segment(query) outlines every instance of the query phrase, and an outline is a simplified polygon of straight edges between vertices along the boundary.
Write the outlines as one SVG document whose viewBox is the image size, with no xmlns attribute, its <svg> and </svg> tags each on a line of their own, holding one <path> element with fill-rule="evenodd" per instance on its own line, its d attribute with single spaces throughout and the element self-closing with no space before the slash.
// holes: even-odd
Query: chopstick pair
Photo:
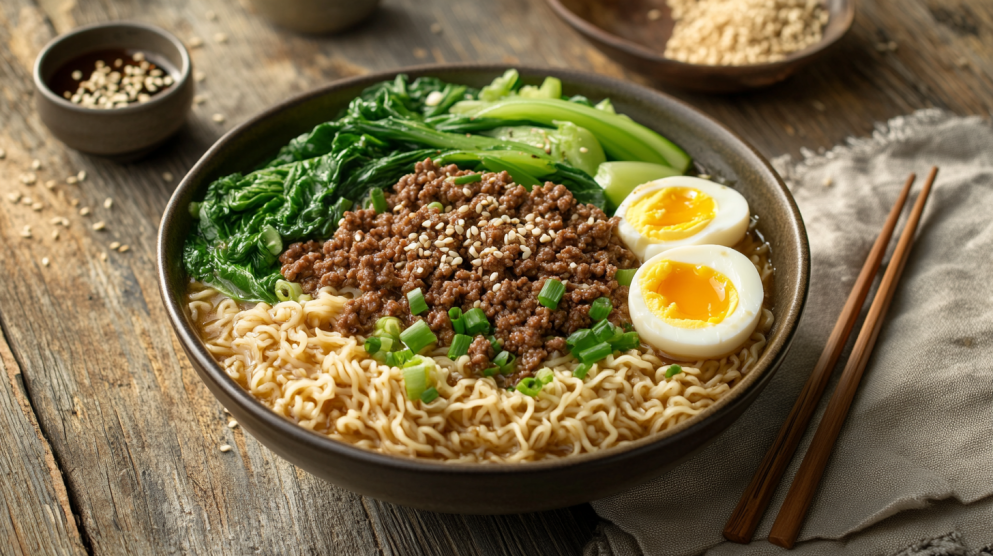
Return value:
<svg viewBox="0 0 993 556">
<path fill-rule="evenodd" d="M 728 540 L 739 543 L 749 542 L 804 434 L 865 301 L 916 176 L 910 174 L 877 239 L 869 254 L 822 353 L 789 415 L 725 526 L 723 533 Z M 768 539 L 771 543 L 787 548 L 793 548 L 857 389 L 908 256 L 915 232 L 938 170 L 933 166 L 909 216 L 838 384 L 775 521 Z"/>
</svg>

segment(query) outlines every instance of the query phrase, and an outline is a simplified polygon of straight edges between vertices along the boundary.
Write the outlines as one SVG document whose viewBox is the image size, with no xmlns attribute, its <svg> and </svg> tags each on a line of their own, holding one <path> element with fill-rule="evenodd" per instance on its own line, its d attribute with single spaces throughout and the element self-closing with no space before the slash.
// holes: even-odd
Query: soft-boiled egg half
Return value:
<svg viewBox="0 0 993 556">
<path fill-rule="evenodd" d="M 615 214 L 620 217 L 618 232 L 625 244 L 642 261 L 675 247 L 708 244 L 733 246 L 743 238 L 749 224 L 749 207 L 743 196 L 729 187 L 699 178 L 684 176 L 673 176 L 639 185 L 620 205 Z"/>
<path fill-rule="evenodd" d="M 691 361 L 721 357 L 732 353 L 752 335 L 761 315 L 764 293 L 761 277 L 749 258 L 730 247 L 715 245 L 700 245 L 674 248 L 653 257 L 644 263 L 635 274 L 630 285 L 628 306 L 633 324 L 642 340 L 672 358 Z"/>
</svg>

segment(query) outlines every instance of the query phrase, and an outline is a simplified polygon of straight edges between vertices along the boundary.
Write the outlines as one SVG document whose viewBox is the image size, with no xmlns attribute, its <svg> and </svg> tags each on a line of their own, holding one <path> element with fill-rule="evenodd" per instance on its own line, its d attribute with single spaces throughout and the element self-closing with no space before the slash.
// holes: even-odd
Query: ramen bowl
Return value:
<svg viewBox="0 0 993 556">
<path fill-rule="evenodd" d="M 202 198 L 210 182 L 222 176 L 259 165 L 295 136 L 330 118 L 366 87 L 404 72 L 412 78 L 428 76 L 479 87 L 505 72 L 506 65 L 439 65 L 409 68 L 339 81 L 280 103 L 229 132 L 207 151 L 177 188 L 163 215 L 158 241 L 158 269 L 161 293 L 173 328 L 197 372 L 212 393 L 251 435 L 282 457 L 309 472 L 352 491 L 386 501 L 434 511 L 483 514 L 527 512 L 568 506 L 616 494 L 661 474 L 695 452 L 736 420 L 749 407 L 772 377 L 786 354 L 802 311 L 808 287 L 809 253 L 805 229 L 791 194 L 766 160 L 740 138 L 702 113 L 674 99 L 644 87 L 593 74 L 569 70 L 517 67 L 525 83 L 536 84 L 547 74 L 561 79 L 565 95 L 579 94 L 595 100 L 609 96 L 617 110 L 673 140 L 691 154 L 701 168 L 739 191 L 758 216 L 758 231 L 768 238 L 776 265 L 774 323 L 765 350 L 751 372 L 718 401 L 694 417 L 660 433 L 593 453 L 525 463 L 448 463 L 386 455 L 334 440 L 303 428 L 271 411 L 227 375 L 206 349 L 186 308 L 185 296 L 190 282 L 182 263 L 183 242 L 195 224 L 188 210 L 189 203 Z"/>
</svg>

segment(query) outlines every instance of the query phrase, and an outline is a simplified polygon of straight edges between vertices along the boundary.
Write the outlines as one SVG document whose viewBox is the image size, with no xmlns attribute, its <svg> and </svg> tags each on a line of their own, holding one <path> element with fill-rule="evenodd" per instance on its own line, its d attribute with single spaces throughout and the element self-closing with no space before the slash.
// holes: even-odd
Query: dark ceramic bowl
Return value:
<svg viewBox="0 0 993 556">
<path fill-rule="evenodd" d="M 370 16 L 377 8 L 380 0 L 250 0 L 253 7 L 266 18 L 279 27 L 305 34 L 324 34 L 341 32 L 356 25 Z"/>
<path fill-rule="evenodd" d="M 817 44 L 791 54 L 781 61 L 743 66 L 712 66 L 684 63 L 662 56 L 675 24 L 665 0 L 546 0 L 556 14 L 612 59 L 660 83 L 688 90 L 718 93 L 730 93 L 768 86 L 783 80 L 817 58 L 846 34 L 853 22 L 855 9 L 854 0 L 822 0 L 831 17 L 823 31 L 823 39 Z M 652 22 L 648 15 L 651 9 L 659 9 L 660 17 Z"/>
<path fill-rule="evenodd" d="M 86 153 L 130 161 L 147 154 L 177 132 L 184 123 L 191 106 L 194 90 L 189 54 L 183 44 L 173 35 L 159 28 L 139 23 L 115 22 L 81 27 L 56 38 L 44 47 L 36 60 L 33 73 L 37 109 L 42 120 L 55 137 L 70 147 Z M 49 87 L 49 82 L 61 66 L 81 55 L 107 49 L 137 50 L 145 53 L 173 77 L 174 84 L 144 103 L 113 109 L 93 109 L 74 104 Z"/>
<path fill-rule="evenodd" d="M 269 410 L 228 377 L 198 337 L 183 300 L 190 280 L 182 266 L 182 244 L 194 223 L 188 211 L 189 202 L 202 199 L 210 182 L 220 176 L 252 168 L 275 154 L 282 145 L 336 113 L 366 86 L 396 76 L 397 70 L 339 81 L 277 105 L 226 134 L 203 156 L 177 188 L 163 216 L 158 239 L 159 284 L 171 323 L 195 368 L 212 393 L 253 436 L 281 456 L 311 473 L 356 492 L 383 500 L 434 511 L 490 514 L 535 511 L 567 506 L 613 495 L 665 472 L 734 422 L 759 394 L 781 362 L 792 338 L 806 298 L 809 268 L 808 242 L 802 220 L 790 193 L 764 158 L 726 128 L 685 104 L 650 89 L 598 75 L 559 69 L 518 68 L 525 82 L 537 85 L 546 74 L 561 78 L 565 95 L 582 94 L 594 100 L 609 96 L 617 110 L 654 129 L 680 145 L 712 174 L 722 177 L 745 196 L 753 212 L 759 216 L 758 229 L 769 239 L 776 267 L 775 324 L 766 350 L 754 370 L 722 399 L 693 418 L 659 434 L 598 453 L 526 464 L 449 464 L 378 454 L 307 431 Z M 409 77 L 434 76 L 448 81 L 482 86 L 505 71 L 505 65 L 440 65 L 405 69 Z"/>
</svg>

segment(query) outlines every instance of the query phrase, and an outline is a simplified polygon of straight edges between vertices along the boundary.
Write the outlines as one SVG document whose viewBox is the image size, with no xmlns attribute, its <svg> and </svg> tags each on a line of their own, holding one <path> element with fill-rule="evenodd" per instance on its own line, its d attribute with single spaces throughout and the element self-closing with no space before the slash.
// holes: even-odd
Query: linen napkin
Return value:
<svg viewBox="0 0 993 556">
<path fill-rule="evenodd" d="M 863 263 L 908 173 L 917 172 L 918 180 L 907 206 L 911 205 L 931 165 L 941 167 L 909 259 L 858 392 L 792 554 L 993 554 L 993 341 L 993 128 L 979 117 L 959 117 L 931 108 L 878 125 L 872 137 L 853 139 L 824 153 L 805 152 L 802 162 L 783 157 L 773 162 L 794 193 L 808 230 L 812 259 L 809 299 L 793 346 L 776 377 L 748 411 L 708 447 L 664 476 L 615 497 L 592 503 L 606 521 L 586 548 L 586 554 L 731 555 L 786 554 L 784 550 L 765 540 L 844 364 L 854 333 L 810 427 L 750 545 L 729 544 L 720 536 L 723 526 L 787 415 L 821 351 Z"/>
</svg>

